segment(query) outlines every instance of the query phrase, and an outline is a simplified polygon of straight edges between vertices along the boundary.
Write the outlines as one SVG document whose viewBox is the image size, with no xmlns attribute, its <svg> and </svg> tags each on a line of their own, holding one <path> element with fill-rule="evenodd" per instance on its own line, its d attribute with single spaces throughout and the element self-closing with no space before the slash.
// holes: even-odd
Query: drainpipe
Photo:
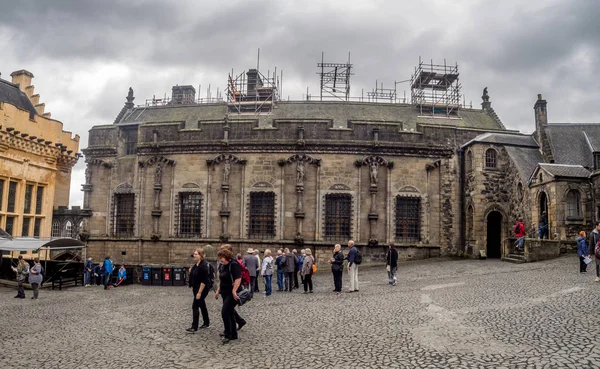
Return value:
<svg viewBox="0 0 600 369">
<path fill-rule="evenodd" d="M 459 190 L 460 192 L 459 197 L 460 217 L 459 238 L 460 246 L 463 256 L 466 251 L 465 238 L 465 216 L 464 212 L 465 192 L 464 188 L 465 180 L 465 167 L 464 148 L 460 148 L 457 153 L 458 153 L 460 175 L 459 178 Z"/>
</svg>

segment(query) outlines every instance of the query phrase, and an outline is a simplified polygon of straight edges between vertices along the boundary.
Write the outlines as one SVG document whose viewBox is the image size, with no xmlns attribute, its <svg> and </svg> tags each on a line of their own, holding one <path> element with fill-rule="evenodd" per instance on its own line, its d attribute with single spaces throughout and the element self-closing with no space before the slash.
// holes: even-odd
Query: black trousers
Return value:
<svg viewBox="0 0 600 369">
<path fill-rule="evenodd" d="M 334 290 L 337 292 L 341 292 L 342 288 L 342 271 L 333 271 L 334 286 Z"/>
<path fill-rule="evenodd" d="M 258 285 L 258 276 L 250 276 L 250 291 L 253 292 L 259 292 Z"/>
<path fill-rule="evenodd" d="M 210 325 L 208 312 L 205 300 L 210 290 L 205 286 L 205 287 L 201 294 L 200 299 L 195 299 L 199 289 L 194 288 L 193 290 L 194 294 L 194 298 L 192 306 L 193 316 L 192 328 L 198 329 L 200 312 L 202 313 L 203 325 L 208 326 Z"/>
<path fill-rule="evenodd" d="M 233 339 L 238 339 L 237 330 L 236 320 L 235 313 L 235 307 L 237 303 L 232 294 L 222 295 L 223 301 L 222 311 L 221 312 L 224 325 L 224 334 L 226 338 Z"/>
<path fill-rule="evenodd" d="M 583 255 L 579 257 L 580 263 L 580 272 L 586 272 L 587 268 L 587 264 L 585 264 Z"/>
<path fill-rule="evenodd" d="M 312 279 L 312 275 L 308 274 L 303 277 L 303 281 L 304 289 L 305 292 L 310 291 L 312 292 L 313 288 Z"/>
<path fill-rule="evenodd" d="M 596 263 L 596 273 L 597 277 L 600 277 L 600 264 Z"/>
<path fill-rule="evenodd" d="M 287 290 L 291 292 L 294 287 L 294 276 L 295 272 L 286 272 L 285 275 L 285 286 L 284 290 Z"/>
<path fill-rule="evenodd" d="M 295 272 L 294 273 L 294 288 L 299 288 L 298 271 L 297 271 Z"/>
</svg>

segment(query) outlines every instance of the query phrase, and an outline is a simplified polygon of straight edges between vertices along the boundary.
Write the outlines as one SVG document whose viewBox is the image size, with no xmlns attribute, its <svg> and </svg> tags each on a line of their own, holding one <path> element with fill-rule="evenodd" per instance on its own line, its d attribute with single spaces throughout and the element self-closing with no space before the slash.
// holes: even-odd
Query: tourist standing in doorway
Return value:
<svg viewBox="0 0 600 369">
<path fill-rule="evenodd" d="M 247 268 L 250 275 L 250 291 L 253 292 L 256 290 L 257 274 L 257 270 L 259 269 L 258 258 L 254 255 L 254 251 L 251 247 L 247 251 L 247 255 L 243 259 L 243 265 Z"/>
<path fill-rule="evenodd" d="M 262 263 L 261 274 L 263 276 L 265 283 L 265 296 L 269 297 L 272 293 L 272 286 L 273 264 L 273 258 L 271 255 L 271 250 L 267 249 L 264 254 L 264 258 Z"/>
<path fill-rule="evenodd" d="M 32 299 L 38 299 L 39 290 L 39 286 L 41 285 L 43 278 L 42 271 L 43 269 L 40 263 L 38 258 L 34 258 L 34 266 L 30 269 L 29 276 L 29 283 L 32 285 L 33 295 Z"/>
<path fill-rule="evenodd" d="M 600 281 L 600 245 L 597 244 L 600 240 L 600 222 L 596 222 L 595 227 L 590 233 L 589 237 L 588 250 L 589 254 L 594 253 L 594 258 L 596 262 L 596 275 L 595 280 L 596 282 Z"/>
<path fill-rule="evenodd" d="M 546 211 L 543 211 L 541 215 L 540 220 L 538 227 L 539 238 L 541 239 L 545 238 L 548 239 L 548 219 Z"/>
<path fill-rule="evenodd" d="M 396 277 L 397 269 L 398 253 L 393 243 L 390 243 L 388 251 L 386 257 L 386 263 L 387 263 L 386 267 L 388 274 L 389 284 L 395 286 L 397 282 L 397 275 Z"/>
<path fill-rule="evenodd" d="M 84 268 L 84 285 L 85 287 L 89 287 L 91 283 L 91 280 L 93 265 L 92 257 L 88 257 L 85 263 Z"/>
<path fill-rule="evenodd" d="M 354 245 L 354 241 L 349 239 L 348 243 L 348 247 L 350 250 L 347 257 L 348 263 L 348 269 L 350 280 L 350 287 L 348 291 L 346 291 L 350 293 L 359 291 L 358 286 L 358 266 L 355 262 L 358 253 L 358 249 Z"/>
<path fill-rule="evenodd" d="M 313 293 L 313 288 L 312 279 L 314 259 L 312 256 L 312 253 L 310 249 L 303 250 L 305 254 L 301 271 L 302 278 L 304 289 L 304 294 Z"/>
<path fill-rule="evenodd" d="M 331 268 L 333 276 L 334 282 L 334 289 L 333 291 L 337 294 L 341 293 L 342 285 L 342 276 L 343 270 L 344 256 L 341 250 L 341 244 L 336 244 L 334 248 L 333 255 L 329 262 L 331 263 Z"/>
<path fill-rule="evenodd" d="M 16 273 L 16 277 L 18 285 L 18 292 L 15 298 L 25 298 L 24 288 L 23 285 L 27 276 L 29 275 L 29 264 L 24 260 L 22 255 L 18 255 L 18 263 L 16 268 L 12 266 L 12 270 Z"/>
<path fill-rule="evenodd" d="M 582 230 L 577 238 L 577 247 L 578 255 L 580 262 L 580 273 L 583 273 L 587 272 L 587 265 L 584 260 L 589 255 L 585 232 L 583 231 Z"/>
<path fill-rule="evenodd" d="M 194 298 L 192 303 L 193 321 L 191 327 L 186 329 L 186 332 L 191 333 L 196 333 L 200 329 L 210 328 L 210 324 L 208 312 L 205 300 L 212 286 L 210 268 L 209 264 L 204 257 L 204 251 L 201 247 L 194 251 L 193 256 L 195 263 L 190 270 L 189 285 L 192 289 Z M 200 311 L 202 312 L 203 324 L 199 328 L 199 321 Z"/>
<path fill-rule="evenodd" d="M 109 288 L 110 281 L 113 273 L 114 266 L 110 258 L 110 256 L 106 256 L 104 262 L 105 277 L 104 280 L 104 288 L 105 290 Z"/>
<path fill-rule="evenodd" d="M 278 255 L 275 261 L 275 264 L 277 268 L 277 279 L 278 291 L 283 291 L 284 289 L 284 278 L 285 274 L 284 272 L 284 268 L 282 264 L 284 257 L 282 254 L 282 250 L 278 250 L 276 255 Z"/>
<path fill-rule="evenodd" d="M 217 255 L 222 267 L 221 270 L 219 287 L 215 295 L 216 300 L 221 295 L 223 299 L 223 304 L 221 313 L 224 326 L 224 330 L 222 342 L 225 343 L 238 339 L 238 327 L 236 326 L 235 309 L 238 299 L 237 292 L 241 284 L 241 269 L 239 264 L 233 258 L 233 254 L 228 250 L 220 250 Z"/>
<path fill-rule="evenodd" d="M 291 292 L 294 287 L 294 278 L 295 270 L 297 267 L 297 260 L 294 254 L 290 252 L 289 248 L 285 248 L 284 253 L 285 251 L 284 261 L 285 281 L 284 290 Z"/>
</svg>

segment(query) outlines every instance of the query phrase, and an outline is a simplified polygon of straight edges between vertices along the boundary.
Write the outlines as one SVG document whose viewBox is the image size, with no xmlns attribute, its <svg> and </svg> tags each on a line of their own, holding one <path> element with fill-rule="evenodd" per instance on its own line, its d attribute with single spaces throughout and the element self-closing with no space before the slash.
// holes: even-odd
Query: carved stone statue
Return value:
<svg viewBox="0 0 600 369">
<path fill-rule="evenodd" d="M 370 176 L 371 184 L 377 184 L 378 182 L 377 176 L 378 172 L 378 166 L 377 162 L 374 161 L 370 163 Z"/>
<path fill-rule="evenodd" d="M 85 174 L 85 184 L 91 184 L 91 169 L 88 167 L 86 167 Z"/>
<path fill-rule="evenodd" d="M 155 184 L 161 184 L 162 176 L 162 168 L 160 164 L 159 163 L 156 167 L 155 174 Z"/>
<path fill-rule="evenodd" d="M 297 164 L 297 183 L 302 185 L 305 174 L 305 169 L 304 162 L 302 161 L 298 161 Z"/>
<path fill-rule="evenodd" d="M 128 93 L 127 98 L 126 98 L 129 103 L 133 102 L 134 98 L 133 94 L 134 94 L 132 87 L 129 87 L 129 89 Z"/>
<path fill-rule="evenodd" d="M 486 86 L 483 90 L 482 100 L 485 102 L 489 102 L 489 99 L 488 90 Z"/>
<path fill-rule="evenodd" d="M 223 173 L 223 182 L 225 183 L 229 183 L 229 177 L 231 169 L 230 159 L 225 159 L 225 160 L 223 163 L 223 169 L 222 167 Z"/>
</svg>

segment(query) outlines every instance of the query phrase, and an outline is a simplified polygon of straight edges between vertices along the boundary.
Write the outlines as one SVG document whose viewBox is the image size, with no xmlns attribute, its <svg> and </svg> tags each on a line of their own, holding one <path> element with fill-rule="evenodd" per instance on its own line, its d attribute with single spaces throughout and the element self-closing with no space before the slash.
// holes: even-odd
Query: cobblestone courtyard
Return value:
<svg viewBox="0 0 600 369">
<path fill-rule="evenodd" d="M 332 368 L 355 367 L 362 368 L 391 367 L 414 368 L 600 368 L 600 351 L 597 340 L 599 323 L 600 285 L 593 282 L 593 273 L 579 274 L 577 257 L 569 256 L 546 262 L 516 265 L 493 260 L 449 260 L 412 262 L 400 266 L 398 287 L 388 286 L 384 268 L 360 270 L 360 293 L 336 295 L 332 293 L 332 279 L 323 267 L 315 278 L 316 294 L 274 292 L 271 298 L 256 297 L 250 304 L 238 310 L 249 323 L 240 333 L 240 339 L 223 346 L 217 334 L 223 329 L 220 314 L 221 301 L 209 299 L 208 305 L 212 327 L 193 335 L 183 333 L 191 322 L 191 293 L 188 288 L 131 286 L 105 291 L 100 287 L 67 289 L 63 291 L 42 290 L 38 302 L 30 299 L 13 299 L 15 291 L 0 288 L 0 368 Z M 344 288 L 348 279 L 344 273 Z"/>
</svg>

